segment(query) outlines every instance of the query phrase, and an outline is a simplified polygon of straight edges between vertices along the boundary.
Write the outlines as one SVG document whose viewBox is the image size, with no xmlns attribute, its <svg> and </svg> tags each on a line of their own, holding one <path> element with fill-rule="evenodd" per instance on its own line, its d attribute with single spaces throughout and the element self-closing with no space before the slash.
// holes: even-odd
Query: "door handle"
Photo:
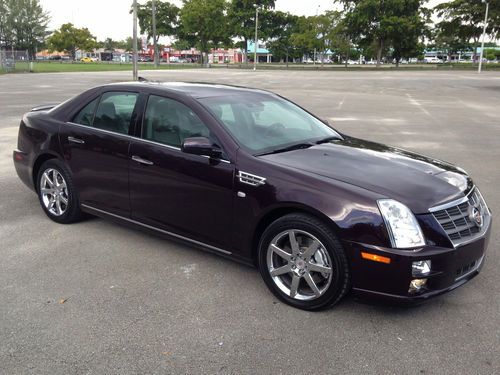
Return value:
<svg viewBox="0 0 500 375">
<path fill-rule="evenodd" d="M 154 163 L 148 160 L 147 160 L 135 155 L 134 155 L 130 158 L 133 160 L 141 164 L 146 165 L 153 165 Z"/>
<path fill-rule="evenodd" d="M 79 144 L 84 144 L 85 142 L 84 140 L 70 136 L 67 137 L 67 138 L 69 142 L 71 142 Z"/>
</svg>

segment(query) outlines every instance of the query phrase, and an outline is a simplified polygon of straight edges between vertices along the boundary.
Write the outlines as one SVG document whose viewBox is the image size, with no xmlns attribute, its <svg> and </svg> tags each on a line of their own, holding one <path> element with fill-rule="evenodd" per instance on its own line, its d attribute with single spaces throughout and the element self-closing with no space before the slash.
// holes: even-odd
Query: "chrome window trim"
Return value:
<svg viewBox="0 0 500 375">
<path fill-rule="evenodd" d="M 126 134 L 119 133 L 86 125 L 80 124 L 75 123 L 70 121 L 64 122 L 69 125 L 73 125 L 102 132 L 107 134 L 116 135 L 133 140 L 140 141 L 160 146 L 173 150 L 177 151 L 182 152 L 181 148 L 164 144 L 146 139 L 133 136 Z M 233 164 L 229 160 L 212 158 L 208 156 L 204 155 L 197 155 L 205 158 L 210 159 L 229 164 Z"/>
<path fill-rule="evenodd" d="M 215 251 L 220 252 L 227 255 L 232 255 L 232 252 L 218 248 L 196 240 L 177 234 L 146 224 L 142 223 L 138 221 L 115 214 L 111 213 L 107 211 L 96 208 L 82 203 L 81 206 L 87 209 L 95 211 L 129 222 L 149 229 L 154 230 L 167 235 L 187 241 L 197 245 L 199 245 Z"/>
</svg>

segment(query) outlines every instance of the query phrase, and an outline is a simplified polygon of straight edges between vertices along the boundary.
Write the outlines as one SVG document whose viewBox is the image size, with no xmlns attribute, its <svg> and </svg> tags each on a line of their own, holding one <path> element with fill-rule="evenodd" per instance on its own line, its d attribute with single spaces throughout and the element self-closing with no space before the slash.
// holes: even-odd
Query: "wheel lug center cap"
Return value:
<svg viewBox="0 0 500 375">
<path fill-rule="evenodd" d="M 302 270 L 304 269 L 306 265 L 304 260 L 300 258 L 297 258 L 295 262 L 295 267 L 296 265 L 297 269 Z"/>
</svg>

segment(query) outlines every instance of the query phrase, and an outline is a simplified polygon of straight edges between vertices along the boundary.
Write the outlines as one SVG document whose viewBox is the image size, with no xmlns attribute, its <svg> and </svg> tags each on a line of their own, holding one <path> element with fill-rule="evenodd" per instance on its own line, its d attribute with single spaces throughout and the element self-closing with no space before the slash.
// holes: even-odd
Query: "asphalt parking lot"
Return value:
<svg viewBox="0 0 500 375">
<path fill-rule="evenodd" d="M 265 286 L 256 270 L 195 249 L 95 218 L 65 227 L 48 220 L 39 206 L 36 195 L 19 182 L 10 156 L 16 145 L 17 127 L 22 114 L 35 105 L 65 100 L 87 88 L 107 82 L 128 80 L 132 74 L 123 72 L 0 75 L 0 374 L 166 374 L 171 373 L 274 374 L 331 374 L 354 373 L 393 374 L 500 374 L 500 220 L 495 220 L 488 254 L 481 274 L 465 286 L 418 307 L 405 308 L 368 304 L 350 297 L 332 310 L 314 313 L 297 310 L 278 302 Z M 443 72 L 310 72 L 284 71 L 260 72 L 215 69 L 150 72 L 139 73 L 149 79 L 227 83 L 270 89 L 288 97 L 330 121 L 342 132 L 408 149 L 461 165 L 472 175 L 494 214 L 500 212 L 500 72 Z"/>
</svg>

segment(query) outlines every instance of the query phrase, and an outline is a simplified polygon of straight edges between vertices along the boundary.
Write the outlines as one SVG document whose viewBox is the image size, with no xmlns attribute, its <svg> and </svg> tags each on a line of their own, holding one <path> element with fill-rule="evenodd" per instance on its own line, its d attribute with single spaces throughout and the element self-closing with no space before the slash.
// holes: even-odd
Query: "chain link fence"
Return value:
<svg viewBox="0 0 500 375">
<path fill-rule="evenodd" d="M 27 51 L 4 50 L 0 50 L 0 73 L 26 72 L 30 72 L 30 63 Z"/>
</svg>

